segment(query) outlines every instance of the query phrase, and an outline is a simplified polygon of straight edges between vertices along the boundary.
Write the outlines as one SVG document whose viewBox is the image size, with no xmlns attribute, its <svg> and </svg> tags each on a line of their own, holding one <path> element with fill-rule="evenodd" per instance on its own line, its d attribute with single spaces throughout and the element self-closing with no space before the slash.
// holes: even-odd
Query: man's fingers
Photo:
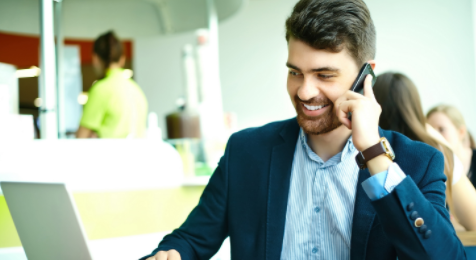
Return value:
<svg viewBox="0 0 476 260">
<path fill-rule="evenodd" d="M 348 128 L 350 129 L 352 128 L 351 123 L 351 122 L 348 118 L 348 112 L 352 112 L 351 109 L 351 101 L 341 101 L 343 102 L 339 102 L 337 107 L 336 108 L 336 113 L 339 120 L 341 122 Z"/>
<path fill-rule="evenodd" d="M 168 253 L 169 253 L 169 257 L 168 260 L 181 260 L 181 257 L 179 253 L 175 250 L 169 250 Z"/>
<path fill-rule="evenodd" d="M 350 91 L 348 91 L 343 95 L 347 100 L 354 99 L 364 99 L 365 97 L 359 93 L 352 91 L 348 90 Z"/>
<path fill-rule="evenodd" d="M 373 92 L 372 86 L 372 82 L 373 78 L 371 74 L 367 75 L 365 80 L 364 83 L 364 96 L 373 100 L 376 101 L 376 99 Z"/>
<path fill-rule="evenodd" d="M 177 251 L 172 249 L 173 250 L 165 251 L 160 251 L 155 255 L 152 257 L 147 258 L 146 260 L 181 260 L 181 256 L 180 255 Z"/>
<path fill-rule="evenodd" d="M 164 251 L 160 251 L 153 256 L 146 259 L 147 260 L 166 260 L 170 259 L 168 257 L 168 252 Z"/>
<path fill-rule="evenodd" d="M 167 252 L 165 251 L 160 251 L 155 255 L 155 259 L 153 260 L 166 260 L 170 259 L 168 257 L 168 250 Z"/>
</svg>

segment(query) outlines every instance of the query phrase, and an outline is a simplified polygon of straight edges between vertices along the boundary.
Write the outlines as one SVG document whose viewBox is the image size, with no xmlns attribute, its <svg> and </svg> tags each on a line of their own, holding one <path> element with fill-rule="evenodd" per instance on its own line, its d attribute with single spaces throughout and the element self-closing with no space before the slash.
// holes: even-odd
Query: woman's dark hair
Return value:
<svg viewBox="0 0 476 260">
<path fill-rule="evenodd" d="M 316 49 L 322 49 L 334 52 L 340 52 L 345 46 L 356 62 L 358 67 L 362 66 L 366 61 L 374 58 L 376 51 L 376 35 L 375 28 L 368 9 L 365 3 L 361 0 L 300 0 L 294 7 L 292 14 L 286 21 L 286 39 L 288 42 L 291 37 L 302 41 Z"/>
<path fill-rule="evenodd" d="M 474 150 L 475 148 L 476 150 L 476 143 L 473 137 L 469 131 L 468 130 L 468 135 L 470 148 Z"/>
<path fill-rule="evenodd" d="M 123 54 L 123 47 L 121 42 L 116 36 L 113 31 L 108 31 L 97 38 L 94 43 L 93 50 L 96 55 L 101 59 L 104 64 L 104 68 L 108 68 L 110 64 L 119 61 Z"/>
<path fill-rule="evenodd" d="M 451 190 L 454 164 L 453 153 L 448 147 L 440 143 L 427 132 L 426 127 L 426 118 L 423 112 L 419 94 L 415 85 L 409 78 L 402 74 L 388 72 L 378 76 L 375 84 L 373 88 L 374 94 L 377 101 L 382 106 L 382 111 L 379 122 L 379 126 L 384 129 L 399 132 L 413 140 L 420 141 L 432 146 L 442 152 L 445 158 L 445 167 L 444 171 L 447 178 L 447 200 L 451 207 Z"/>
</svg>

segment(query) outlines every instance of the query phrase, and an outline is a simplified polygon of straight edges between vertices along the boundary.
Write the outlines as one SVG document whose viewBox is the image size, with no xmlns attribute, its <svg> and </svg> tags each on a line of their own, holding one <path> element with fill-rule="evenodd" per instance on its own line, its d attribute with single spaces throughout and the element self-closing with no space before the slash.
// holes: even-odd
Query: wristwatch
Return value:
<svg viewBox="0 0 476 260">
<path fill-rule="evenodd" d="M 363 169 L 367 168 L 367 164 L 366 163 L 370 160 L 382 154 L 385 154 L 389 159 L 393 161 L 395 157 L 394 151 L 391 147 L 390 143 L 388 141 L 385 137 L 382 137 L 377 144 L 374 145 L 368 148 L 364 151 L 360 152 L 356 155 L 356 161 L 359 168 L 363 170 Z"/>
</svg>

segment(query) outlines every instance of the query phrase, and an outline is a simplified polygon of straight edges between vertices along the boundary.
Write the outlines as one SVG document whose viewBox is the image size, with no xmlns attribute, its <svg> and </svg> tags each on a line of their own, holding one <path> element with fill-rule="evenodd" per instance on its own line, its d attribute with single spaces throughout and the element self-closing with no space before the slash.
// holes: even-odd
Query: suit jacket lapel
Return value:
<svg viewBox="0 0 476 260">
<path fill-rule="evenodd" d="M 354 209 L 352 232 L 351 243 L 351 260 L 364 260 L 366 256 L 367 247 L 369 236 L 371 229 L 376 213 L 372 205 L 370 200 L 365 192 L 362 187 L 361 183 L 370 177 L 369 169 L 359 170 L 359 176 L 357 185 L 356 198 Z M 379 135 L 384 136 L 382 129 L 379 126 Z"/>
<path fill-rule="evenodd" d="M 366 170 L 359 170 L 359 176 L 357 186 L 357 190 L 355 203 L 354 210 L 352 230 L 351 243 L 351 260 L 364 260 L 366 255 L 367 245 L 370 232 L 372 224 L 376 214 L 375 210 L 374 210 L 370 200 L 365 192 L 362 187 L 361 183 L 371 176 L 369 172 L 366 168 Z"/>
<path fill-rule="evenodd" d="M 269 178 L 268 197 L 267 221 L 266 230 L 266 259 L 280 259 L 284 234 L 286 213 L 290 183 L 290 179 L 295 148 L 299 132 L 299 127 L 295 118 L 284 127 L 280 134 L 281 138 L 281 142 L 273 147 L 271 159 Z"/>
</svg>

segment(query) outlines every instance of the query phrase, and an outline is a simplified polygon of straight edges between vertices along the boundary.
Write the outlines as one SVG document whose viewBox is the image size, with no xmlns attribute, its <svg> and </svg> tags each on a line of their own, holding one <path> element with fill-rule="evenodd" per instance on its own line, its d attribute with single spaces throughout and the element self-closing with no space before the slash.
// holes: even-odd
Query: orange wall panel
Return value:
<svg viewBox="0 0 476 260">
<path fill-rule="evenodd" d="M 32 36 L 4 33 L 0 32 L 0 62 L 16 65 L 19 68 L 28 68 L 32 66 L 39 66 L 39 55 L 40 41 L 38 36 Z M 94 40 L 65 39 L 65 44 L 70 45 L 80 45 L 81 64 L 86 65 L 91 64 L 91 56 Z M 130 60 L 132 57 L 132 42 L 128 40 L 127 41 L 123 41 L 126 59 Z"/>
</svg>

